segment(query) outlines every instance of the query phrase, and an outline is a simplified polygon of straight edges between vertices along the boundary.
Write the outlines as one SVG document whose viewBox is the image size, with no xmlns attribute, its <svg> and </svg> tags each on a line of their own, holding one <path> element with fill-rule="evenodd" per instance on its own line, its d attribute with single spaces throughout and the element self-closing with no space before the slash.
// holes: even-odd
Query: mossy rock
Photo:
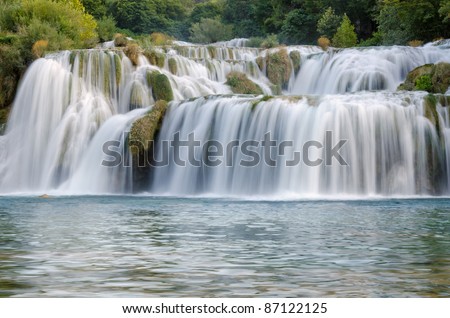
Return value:
<svg viewBox="0 0 450 318">
<path fill-rule="evenodd" d="M 5 124 L 7 123 L 11 108 L 12 107 L 7 107 L 5 108 L 0 108 L 0 125 Z"/>
<path fill-rule="evenodd" d="M 178 70 L 177 65 L 177 60 L 176 62 L 175 58 L 170 58 L 168 61 L 168 63 L 169 69 L 172 74 L 176 75 Z"/>
<path fill-rule="evenodd" d="M 450 63 L 446 63 L 442 62 L 437 64 L 428 64 L 420 66 L 409 72 L 405 81 L 405 82 L 398 87 L 399 90 L 410 90 L 408 91 L 420 90 L 427 91 L 431 93 L 439 93 L 444 94 L 448 89 L 450 85 Z"/>
<path fill-rule="evenodd" d="M 443 62 L 435 65 L 434 73 L 432 77 L 432 81 L 434 89 L 434 93 L 442 93 L 442 94 L 446 93 L 449 88 L 450 84 L 450 63 L 443 63 Z"/>
<path fill-rule="evenodd" d="M 440 128 L 439 115 L 437 111 L 437 106 L 438 100 L 435 95 L 431 94 L 428 94 L 428 95 L 424 97 L 424 115 L 427 119 L 431 120 L 430 121 L 436 129 L 437 133 L 440 134 Z"/>
<path fill-rule="evenodd" d="M 135 43 L 131 43 L 127 45 L 124 50 L 125 55 L 130 59 L 133 64 L 133 65 L 137 66 L 138 64 L 139 56 L 141 53 L 141 48 Z"/>
<path fill-rule="evenodd" d="M 165 55 L 162 53 L 155 51 L 157 50 L 151 49 L 149 50 L 144 50 L 143 55 L 148 59 L 149 63 L 160 68 L 162 68 L 164 67 L 165 59 Z"/>
<path fill-rule="evenodd" d="M 263 71 L 264 67 L 264 58 L 261 56 L 260 56 L 256 58 L 256 61 L 255 61 L 261 71 Z"/>
<path fill-rule="evenodd" d="M 216 58 L 216 47 L 212 46 L 208 46 L 207 49 L 211 58 L 214 59 Z"/>
<path fill-rule="evenodd" d="M 118 33 L 114 35 L 114 45 L 117 47 L 125 47 L 127 46 L 129 41 L 128 40 L 126 36 L 122 34 Z"/>
<path fill-rule="evenodd" d="M 230 72 L 227 76 L 226 84 L 230 86 L 231 90 L 236 94 L 250 94 L 259 95 L 263 94 L 262 89 L 256 84 L 248 78 L 246 74 L 238 72 Z"/>
<path fill-rule="evenodd" d="M 132 155 L 135 156 L 139 155 L 142 152 L 147 152 L 150 150 L 153 143 L 162 123 L 167 108 L 168 102 L 160 100 L 156 102 L 152 109 L 144 116 L 136 120 L 132 125 L 128 138 L 128 147 Z"/>
<path fill-rule="evenodd" d="M 155 101 L 161 100 L 170 101 L 174 99 L 173 91 L 171 86 L 170 81 L 167 76 L 163 74 L 156 71 L 151 72 L 147 72 L 147 82 L 152 88 L 153 96 Z"/>
<path fill-rule="evenodd" d="M 296 75 L 299 72 L 301 64 L 301 56 L 299 51 L 291 51 L 289 54 L 289 56 L 292 62 L 293 68 Z"/>
<path fill-rule="evenodd" d="M 287 50 L 284 48 L 282 48 L 277 51 L 273 53 L 267 55 L 267 76 L 273 84 L 278 85 L 282 87 L 287 87 L 291 74 L 292 70 L 290 61 Z"/>
<path fill-rule="evenodd" d="M 450 106 L 450 95 L 446 95 L 440 94 L 435 96 L 439 99 L 438 100 L 439 104 L 443 107 L 447 107 Z"/>
<path fill-rule="evenodd" d="M 116 81 L 117 85 L 119 85 L 121 80 L 122 74 L 122 68 L 121 59 L 119 55 L 118 54 L 114 54 L 114 58 L 115 72 Z"/>
</svg>

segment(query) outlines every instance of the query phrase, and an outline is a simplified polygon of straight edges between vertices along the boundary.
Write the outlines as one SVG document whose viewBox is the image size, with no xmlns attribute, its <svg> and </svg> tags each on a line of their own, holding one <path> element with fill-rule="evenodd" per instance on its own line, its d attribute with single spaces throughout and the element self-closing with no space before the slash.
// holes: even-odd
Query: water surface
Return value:
<svg viewBox="0 0 450 318">
<path fill-rule="evenodd" d="M 450 297 L 450 199 L 402 199 L 355 201 L 250 201 L 214 199 L 151 197 L 95 196 L 91 197 L 56 197 L 48 200 L 31 197 L 0 197 L 0 296 L 33 297 L 390 297 Z"/>
</svg>

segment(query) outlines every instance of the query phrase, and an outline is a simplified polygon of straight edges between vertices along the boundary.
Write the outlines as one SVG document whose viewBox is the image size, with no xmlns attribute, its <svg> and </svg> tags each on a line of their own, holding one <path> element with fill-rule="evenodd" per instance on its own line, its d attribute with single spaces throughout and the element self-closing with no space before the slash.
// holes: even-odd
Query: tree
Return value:
<svg viewBox="0 0 450 318">
<path fill-rule="evenodd" d="M 314 16 L 309 15 L 304 9 L 295 9 L 288 13 L 283 23 L 281 33 L 281 39 L 284 43 L 291 44 L 310 44 L 314 43 L 318 36 L 316 29 L 316 25 L 317 21 Z"/>
<path fill-rule="evenodd" d="M 232 30 L 232 26 L 223 24 L 217 19 L 211 19 L 207 18 L 205 19 L 201 19 L 200 23 L 195 23 L 190 30 L 190 41 L 197 43 L 212 43 L 231 39 L 233 35 Z"/>
<path fill-rule="evenodd" d="M 342 19 L 343 18 L 337 15 L 336 15 L 334 10 L 330 7 L 328 7 L 328 8 L 323 14 L 317 23 L 317 32 L 322 36 L 324 36 L 331 39 L 336 32 L 341 23 Z"/>
<path fill-rule="evenodd" d="M 415 0 L 414 2 L 403 0 L 382 0 L 380 4 L 380 9 L 377 18 L 379 26 L 379 30 L 382 34 L 383 44 L 387 45 L 396 44 L 405 44 L 412 40 L 431 41 L 437 37 L 446 37 L 450 36 L 450 22 L 448 19 L 443 21 L 442 17 L 445 12 L 446 4 L 448 0 Z"/>
<path fill-rule="evenodd" d="M 343 48 L 352 47 L 356 45 L 357 43 L 357 36 L 355 30 L 355 28 L 346 14 L 345 13 L 341 24 L 337 30 L 336 34 L 334 35 L 332 40 L 333 46 Z"/>
</svg>

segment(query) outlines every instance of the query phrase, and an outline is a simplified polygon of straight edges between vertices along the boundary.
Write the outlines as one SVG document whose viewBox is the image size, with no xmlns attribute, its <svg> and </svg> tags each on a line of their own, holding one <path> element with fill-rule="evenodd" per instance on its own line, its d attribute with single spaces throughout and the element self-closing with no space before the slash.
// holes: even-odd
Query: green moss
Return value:
<svg viewBox="0 0 450 318">
<path fill-rule="evenodd" d="M 138 155 L 142 151 L 149 151 L 156 137 L 161 125 L 168 105 L 166 101 L 158 101 L 148 113 L 144 116 L 135 121 L 132 126 L 128 138 L 128 146 L 130 151 L 134 156 Z"/>
<path fill-rule="evenodd" d="M 299 71 L 300 70 L 301 58 L 300 52 L 296 51 L 291 51 L 289 55 L 290 58 L 292 62 L 293 68 L 296 75 Z"/>
<path fill-rule="evenodd" d="M 281 87 L 286 87 L 290 77 L 292 70 L 291 65 L 287 51 L 284 47 L 275 52 L 267 55 L 267 76 L 272 83 Z"/>
<path fill-rule="evenodd" d="M 432 77 L 433 88 L 433 92 L 436 93 L 440 93 L 445 94 L 448 89 L 450 85 L 450 63 L 439 63 L 435 65 L 434 73 Z"/>
<path fill-rule="evenodd" d="M 251 109 L 253 112 L 256 108 L 261 102 L 265 102 L 273 98 L 273 97 L 274 96 L 266 95 L 264 96 L 260 99 L 253 101 L 251 105 Z"/>
<path fill-rule="evenodd" d="M 419 90 L 424 91 L 431 92 L 433 87 L 431 76 L 428 74 L 426 74 L 419 77 L 415 80 L 415 90 Z"/>
<path fill-rule="evenodd" d="M 214 59 L 216 58 L 216 48 L 213 46 L 208 46 L 207 49 L 211 58 Z"/>
<path fill-rule="evenodd" d="M 230 86 L 231 90 L 236 94 L 249 94 L 260 95 L 264 93 L 261 88 L 247 77 L 246 74 L 238 72 L 230 72 L 227 76 L 226 84 Z"/>
<path fill-rule="evenodd" d="M 119 55 L 118 54 L 114 54 L 115 73 L 116 79 L 116 84 L 119 85 L 121 80 L 122 74 L 121 59 Z"/>
<path fill-rule="evenodd" d="M 431 123 L 435 126 L 437 133 L 440 134 L 440 128 L 439 115 L 436 108 L 438 100 L 437 100 L 436 96 L 432 94 L 428 94 L 428 95 L 424 97 L 424 116 L 428 119 L 429 119 Z"/>
<path fill-rule="evenodd" d="M 104 92 L 108 97 L 111 90 L 111 61 L 108 55 L 106 54 L 103 59 L 103 67 L 104 87 Z"/>
<path fill-rule="evenodd" d="M 444 94 L 448 89 L 450 85 L 450 63 L 439 63 L 435 65 L 431 64 L 422 65 L 416 68 L 409 73 L 404 83 L 399 86 L 398 90 L 424 90 L 433 93 L 439 93 Z"/>
<path fill-rule="evenodd" d="M 163 68 L 164 67 L 165 59 L 165 55 L 162 53 L 155 51 L 157 50 L 151 49 L 147 49 L 149 50 L 144 50 L 143 54 L 148 60 L 150 64 Z"/>
<path fill-rule="evenodd" d="M 177 63 L 175 59 L 174 58 L 170 58 L 168 61 L 168 64 L 170 72 L 175 75 L 177 74 Z"/>
<path fill-rule="evenodd" d="M 171 101 L 174 99 L 173 92 L 170 82 L 167 76 L 158 72 L 154 71 L 155 72 L 147 72 L 147 80 L 148 84 L 152 87 L 153 96 L 156 101 L 160 100 Z"/>
</svg>

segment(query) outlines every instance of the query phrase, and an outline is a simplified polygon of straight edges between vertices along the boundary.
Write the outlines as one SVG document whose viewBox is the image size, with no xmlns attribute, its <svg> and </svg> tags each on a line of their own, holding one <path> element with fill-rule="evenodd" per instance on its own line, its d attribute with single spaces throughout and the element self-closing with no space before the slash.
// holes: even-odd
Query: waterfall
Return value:
<svg viewBox="0 0 450 318">
<path fill-rule="evenodd" d="M 148 178 L 148 192 L 163 195 L 278 196 L 309 197 L 313 196 L 434 195 L 447 194 L 450 187 L 450 116 L 448 109 L 448 96 L 442 96 L 431 108 L 424 92 L 395 92 L 399 84 L 413 68 L 426 63 L 450 62 L 449 46 L 443 45 L 429 45 L 419 48 L 389 47 L 330 50 L 326 52 L 315 46 L 294 46 L 265 50 L 245 47 L 245 38 L 206 46 L 176 41 L 172 47 L 151 48 L 163 58 L 159 66 L 144 53 L 134 62 L 110 42 L 104 49 L 68 51 L 54 53 L 36 61 L 29 67 L 20 84 L 4 135 L 0 135 L 0 193 L 53 193 L 75 194 L 134 193 L 135 174 L 127 147 L 128 133 L 136 120 L 151 111 L 156 99 L 154 83 L 148 77 L 156 72 L 166 76 L 174 94 L 157 136 L 153 150 L 156 161 L 162 159 L 167 150 L 169 165 L 147 169 L 139 178 Z M 247 144 L 246 152 L 224 153 L 225 164 L 213 167 L 206 164 L 181 166 L 174 163 L 176 154 L 174 148 L 164 148 L 164 142 L 171 143 L 177 137 L 187 141 L 192 134 L 201 145 L 212 145 Z M 229 72 L 242 72 L 260 88 L 265 96 L 235 95 L 226 83 Z M 287 52 L 287 62 L 276 76 L 286 77 L 282 85 L 272 82 L 274 67 L 269 65 L 269 57 L 282 50 Z M 331 158 L 331 164 L 311 165 L 304 161 L 326 158 L 326 149 L 342 140 L 346 142 L 338 152 L 346 164 Z M 261 143 L 268 134 L 277 145 L 293 143 L 279 154 L 280 147 L 271 149 L 269 161 L 275 161 L 275 165 L 269 165 L 264 161 L 266 148 Z M 122 155 L 121 164 L 109 167 L 102 164 L 110 159 L 104 148 L 111 141 L 117 141 L 114 152 Z M 198 147 L 193 151 L 196 159 L 205 157 L 205 149 Z M 286 163 L 298 154 L 302 157 L 299 163 L 290 166 Z M 178 149 L 181 159 L 187 160 L 189 156 L 187 149 Z M 250 167 L 244 166 L 257 156 L 261 160 Z M 312 141 L 315 146 L 309 147 L 306 156 L 303 150 L 304 145 Z"/>
<path fill-rule="evenodd" d="M 325 53 L 310 55 L 303 63 L 301 70 L 289 92 L 291 94 L 337 94 L 349 92 L 386 90 L 395 91 L 399 85 L 405 78 L 408 72 L 418 66 L 430 63 L 450 62 L 450 55 L 448 50 L 433 46 L 417 48 L 407 47 L 397 47 L 380 47 L 338 50 L 332 49 Z"/>
<path fill-rule="evenodd" d="M 267 101 L 246 97 L 220 97 L 202 98 L 192 101 L 173 104 L 161 130 L 158 152 L 161 158 L 163 140 L 174 140 L 175 133 L 180 132 L 180 140 L 187 140 L 192 133 L 202 146 L 194 149 L 196 159 L 203 158 L 209 141 L 218 141 L 223 147 L 222 165 L 212 166 L 204 163 L 197 165 L 189 163 L 188 149 L 169 149 L 170 165 L 156 168 L 150 191 L 161 194 L 182 195 L 208 194 L 221 195 L 257 195 L 274 196 L 290 194 L 305 197 L 321 195 L 396 195 L 429 194 L 446 188 L 448 180 L 444 180 L 445 186 L 436 190 L 428 175 L 434 165 L 430 161 L 429 152 L 436 153 L 440 165 L 445 165 L 447 155 L 441 146 L 437 130 L 423 114 L 423 94 L 360 93 L 355 95 L 328 95 L 319 98 L 301 97 L 293 99 L 274 98 Z M 303 146 L 312 140 L 324 145 L 321 149 L 313 147 L 308 155 L 314 159 L 326 158 L 327 131 L 332 133 L 333 145 L 341 140 L 347 141 L 339 153 L 347 164 L 342 165 L 336 159 L 328 165 L 308 166 L 304 159 L 289 167 L 288 162 L 293 162 L 295 152 L 302 154 Z M 261 146 L 267 132 L 275 142 L 270 154 L 275 163 L 270 165 L 264 160 L 266 148 Z M 239 141 L 240 145 L 231 159 L 232 165 L 227 165 L 227 147 L 234 141 Z M 260 143 L 252 148 L 255 153 L 249 157 L 241 147 L 244 141 L 255 141 Z M 249 167 L 242 163 L 257 157 L 261 160 L 253 166 Z M 185 166 L 175 164 L 175 151 L 179 151 L 179 157 Z M 276 148 L 284 142 L 292 142 L 292 147 Z M 446 123 L 445 129 L 450 128 Z"/>
</svg>

